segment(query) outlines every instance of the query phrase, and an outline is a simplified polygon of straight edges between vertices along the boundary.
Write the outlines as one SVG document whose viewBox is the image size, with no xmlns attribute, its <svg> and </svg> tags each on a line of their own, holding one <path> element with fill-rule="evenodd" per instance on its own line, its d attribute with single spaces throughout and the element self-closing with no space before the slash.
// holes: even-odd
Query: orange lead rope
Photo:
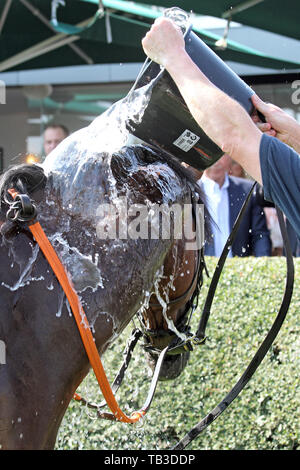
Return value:
<svg viewBox="0 0 300 470">
<path fill-rule="evenodd" d="M 130 417 L 126 416 L 120 408 L 114 396 L 104 370 L 101 359 L 95 344 L 86 315 L 83 309 L 79 298 L 66 271 L 58 257 L 55 251 L 44 232 L 39 222 L 34 222 L 28 224 L 30 230 L 54 272 L 63 289 L 70 304 L 74 316 L 88 357 L 95 374 L 102 393 L 113 415 L 105 415 L 109 419 L 113 419 L 128 423 L 136 423 L 140 418 L 146 414 L 147 410 L 144 406 L 141 410 L 133 412 Z M 13 188 L 7 191 L 14 198 L 19 195 Z"/>
<path fill-rule="evenodd" d="M 102 364 L 101 359 L 95 344 L 86 315 L 83 309 L 79 298 L 73 287 L 72 283 L 55 251 L 44 232 L 39 222 L 36 222 L 28 226 L 53 270 L 64 291 L 69 302 L 88 357 L 104 397 L 116 420 L 128 423 L 136 423 L 146 412 L 142 409 L 133 413 L 130 417 L 126 416 L 120 408 L 113 394 Z"/>
</svg>

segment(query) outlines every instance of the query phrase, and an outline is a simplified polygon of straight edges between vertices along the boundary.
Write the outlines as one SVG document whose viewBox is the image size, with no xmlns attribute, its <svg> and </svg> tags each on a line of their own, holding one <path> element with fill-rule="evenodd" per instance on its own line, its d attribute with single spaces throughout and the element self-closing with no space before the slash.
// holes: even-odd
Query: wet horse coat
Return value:
<svg viewBox="0 0 300 470">
<path fill-rule="evenodd" d="M 98 137 L 88 136 L 93 150 L 82 141 L 89 131 L 85 130 L 66 140 L 54 151 L 53 164 L 43 165 L 47 178 L 45 186 L 31 192 L 41 179 L 43 171 L 38 169 L 34 178 L 28 168 L 13 169 L 3 175 L 1 183 L 2 194 L 20 176 L 32 198 L 37 201 L 39 221 L 71 276 L 75 288 L 80 297 L 94 334 L 97 347 L 101 355 L 126 326 L 132 317 L 143 305 L 146 293 L 152 291 L 157 274 L 174 243 L 172 239 L 151 238 L 103 239 L 99 237 L 99 226 L 110 227 L 111 214 L 105 211 L 105 203 L 117 206 L 124 196 L 129 204 L 142 204 L 148 207 L 154 204 L 190 203 L 191 193 L 195 188 L 187 172 L 170 158 L 143 146 L 128 147 L 116 152 L 96 152 Z M 2 449 L 46 449 L 53 448 L 60 423 L 73 394 L 89 370 L 89 364 L 68 304 L 54 274 L 26 226 L 15 226 L 5 221 L 6 205 L 2 203 L 1 212 L 2 236 L 0 248 L 0 338 L 6 344 L 6 365 L 0 365 L 0 445 Z"/>
</svg>

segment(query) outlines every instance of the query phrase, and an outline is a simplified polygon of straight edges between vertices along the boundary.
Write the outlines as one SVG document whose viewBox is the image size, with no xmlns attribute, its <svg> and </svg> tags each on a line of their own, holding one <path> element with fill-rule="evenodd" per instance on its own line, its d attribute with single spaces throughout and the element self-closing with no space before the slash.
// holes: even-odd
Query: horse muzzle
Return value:
<svg viewBox="0 0 300 470">
<path fill-rule="evenodd" d="M 163 381 L 172 380 L 176 378 L 181 374 L 188 362 L 190 354 L 190 351 L 188 351 L 183 353 L 175 355 L 169 355 L 167 354 L 162 364 L 160 371 L 159 377 L 159 381 Z M 152 352 L 146 352 L 146 359 L 148 364 L 152 371 L 154 371 L 159 354 Z"/>
<path fill-rule="evenodd" d="M 174 334 L 161 329 L 160 333 L 155 332 L 155 335 L 149 335 L 149 329 L 146 335 L 144 332 L 145 342 L 143 346 L 146 353 L 146 360 L 152 372 L 154 372 L 159 355 L 164 348 L 173 342 L 176 337 Z M 189 350 L 177 354 L 167 353 L 162 364 L 159 375 L 159 381 L 173 380 L 181 374 L 188 362 L 190 354 Z"/>
</svg>

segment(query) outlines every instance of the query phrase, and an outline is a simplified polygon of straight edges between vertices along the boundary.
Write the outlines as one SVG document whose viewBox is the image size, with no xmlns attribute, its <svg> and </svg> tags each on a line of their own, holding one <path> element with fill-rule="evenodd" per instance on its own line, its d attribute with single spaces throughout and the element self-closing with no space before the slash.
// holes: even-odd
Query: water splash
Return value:
<svg viewBox="0 0 300 470">
<path fill-rule="evenodd" d="M 128 129 L 128 120 L 131 119 L 135 122 L 140 122 L 151 97 L 151 83 L 137 90 L 131 90 L 129 94 L 123 99 L 115 103 L 107 110 L 99 116 L 88 126 L 75 132 L 68 137 L 48 155 L 44 162 L 41 164 L 46 174 L 53 173 L 66 173 L 66 169 L 75 168 L 73 175 L 74 182 L 79 175 L 85 162 L 84 161 L 99 157 L 99 153 L 106 153 L 110 155 L 117 151 L 134 139 Z"/>
<path fill-rule="evenodd" d="M 56 317 L 60 318 L 62 314 L 63 305 L 64 305 L 65 294 L 63 290 L 61 288 L 60 291 L 58 295 L 58 311 L 56 313 Z"/>
<path fill-rule="evenodd" d="M 37 277 L 39 278 L 31 276 L 31 274 L 33 267 L 38 255 L 39 250 L 39 246 L 37 245 L 32 248 L 32 255 L 29 259 L 28 262 L 23 269 L 20 274 L 19 278 L 13 286 L 9 286 L 9 285 L 3 282 L 1 284 L 2 286 L 7 288 L 12 291 L 15 291 L 22 287 L 29 284 L 32 281 L 39 281 L 44 280 L 43 276 Z"/>
<path fill-rule="evenodd" d="M 160 280 L 166 276 L 163 276 L 163 267 L 164 269 L 163 265 L 157 272 L 156 274 L 156 278 L 154 282 L 154 288 L 155 294 L 158 300 L 158 301 L 162 307 L 162 313 L 167 323 L 169 330 L 174 332 L 182 341 L 185 341 L 187 338 L 185 334 L 178 331 L 172 319 L 169 318 L 167 314 L 169 299 L 168 289 L 164 289 L 164 294 L 165 298 L 164 299 L 160 293 Z"/>
<path fill-rule="evenodd" d="M 48 238 L 59 254 L 67 271 L 70 275 L 75 289 L 78 293 L 83 292 L 89 288 L 94 292 L 99 288 L 104 288 L 102 276 L 97 264 L 94 263 L 91 255 L 84 255 L 74 246 L 71 247 L 63 237 L 61 233 L 56 233 Z"/>
<path fill-rule="evenodd" d="M 66 214 L 81 216 L 93 223 L 96 229 L 95 209 L 105 203 L 110 203 L 118 198 L 117 184 L 111 168 L 111 162 L 113 154 L 125 146 L 135 143 L 139 140 L 132 136 L 128 128 L 129 120 L 140 122 L 151 96 L 151 83 L 137 90 L 132 89 L 126 97 L 112 105 L 109 109 L 99 116 L 88 126 L 73 133 L 63 141 L 49 154 L 41 165 L 46 175 L 52 177 L 53 187 L 60 199 L 63 209 Z M 93 188 L 92 192 L 87 195 L 86 188 Z M 55 204 L 54 201 L 46 201 L 49 206 Z"/>
</svg>

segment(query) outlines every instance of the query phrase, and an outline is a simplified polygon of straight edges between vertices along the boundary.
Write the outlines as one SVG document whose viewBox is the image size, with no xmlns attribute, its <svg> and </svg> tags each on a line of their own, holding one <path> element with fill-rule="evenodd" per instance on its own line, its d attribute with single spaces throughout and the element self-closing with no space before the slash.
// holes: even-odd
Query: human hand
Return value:
<svg viewBox="0 0 300 470">
<path fill-rule="evenodd" d="M 266 120 L 266 124 L 261 122 L 257 115 L 252 117 L 253 120 L 260 129 L 261 131 L 278 138 L 279 140 L 295 149 L 298 152 L 300 152 L 300 125 L 294 118 L 275 105 L 263 102 L 256 94 L 251 97 L 254 107 L 264 115 Z"/>
<path fill-rule="evenodd" d="M 276 137 L 276 131 L 273 129 L 272 128 L 271 124 L 267 122 L 263 122 L 257 113 L 256 109 L 255 111 L 251 116 L 252 120 L 256 125 L 260 131 L 266 134 L 271 136 Z"/>
<path fill-rule="evenodd" d="M 165 67 L 174 60 L 178 60 L 178 54 L 186 50 L 183 35 L 181 29 L 172 21 L 164 17 L 161 17 L 156 19 L 151 28 L 143 39 L 142 44 L 145 54 L 152 60 Z"/>
</svg>

